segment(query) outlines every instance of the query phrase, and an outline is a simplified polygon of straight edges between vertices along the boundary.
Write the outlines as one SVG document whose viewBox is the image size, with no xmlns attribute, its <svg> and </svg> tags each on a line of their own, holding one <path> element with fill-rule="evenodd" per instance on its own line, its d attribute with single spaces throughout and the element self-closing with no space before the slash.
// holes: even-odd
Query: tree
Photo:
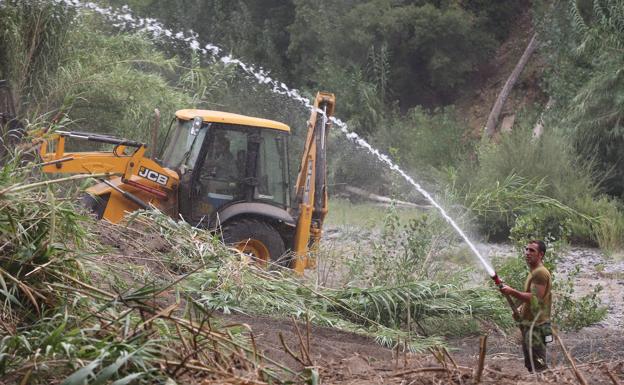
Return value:
<svg viewBox="0 0 624 385">
<path fill-rule="evenodd" d="M 568 11 L 564 16 L 572 27 L 570 37 L 573 43 L 574 50 L 571 55 L 563 56 L 563 60 L 567 65 L 562 67 L 575 74 L 579 80 L 566 107 L 568 111 L 566 121 L 579 154 L 596 166 L 597 170 L 603 177 L 601 181 L 603 189 L 609 194 L 624 197 L 624 27 L 624 3 L 617 0 L 576 1 L 570 0 L 567 5 Z"/>
</svg>

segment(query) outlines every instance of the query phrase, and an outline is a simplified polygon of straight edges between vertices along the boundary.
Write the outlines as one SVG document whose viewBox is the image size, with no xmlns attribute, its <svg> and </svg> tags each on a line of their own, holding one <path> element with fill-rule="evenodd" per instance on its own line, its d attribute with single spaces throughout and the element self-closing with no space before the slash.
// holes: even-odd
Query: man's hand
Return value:
<svg viewBox="0 0 624 385">
<path fill-rule="evenodd" d="M 507 285 L 503 284 L 500 288 L 500 291 L 505 295 L 515 295 L 513 294 L 517 291 L 511 287 Z"/>
<path fill-rule="evenodd" d="M 507 296 L 510 296 L 519 300 L 526 303 L 530 302 L 532 295 L 530 292 L 522 292 L 515 289 L 507 285 L 503 284 L 500 288 L 501 293 Z"/>
</svg>

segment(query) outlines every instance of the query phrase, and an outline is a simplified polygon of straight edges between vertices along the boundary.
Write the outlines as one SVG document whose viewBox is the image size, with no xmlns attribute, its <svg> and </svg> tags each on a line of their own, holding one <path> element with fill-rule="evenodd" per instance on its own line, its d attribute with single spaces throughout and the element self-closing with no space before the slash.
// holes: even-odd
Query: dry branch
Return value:
<svg viewBox="0 0 624 385">
<path fill-rule="evenodd" d="M 282 332 L 278 333 L 278 334 L 280 342 L 285 351 L 289 355 L 303 366 L 307 366 L 305 362 L 294 353 L 288 346 L 285 341 Z"/>
<path fill-rule="evenodd" d="M 290 317 L 293 323 L 299 340 L 302 359 L 306 361 L 307 362 L 305 366 L 314 366 L 314 364 L 311 360 L 309 350 L 309 334 L 307 341 L 308 341 L 308 345 L 305 344 L 301 333 L 297 323 L 294 317 Z"/>
<path fill-rule="evenodd" d="M 401 371 L 392 373 L 389 377 L 399 377 L 411 374 L 427 372 L 449 372 L 451 371 L 447 368 L 443 367 L 426 367 L 422 368 L 418 368 L 406 370 Z"/>
<path fill-rule="evenodd" d="M 614 385 L 620 385 L 619 381 L 609 369 L 608 365 L 605 365 L 604 368 L 605 371 L 613 384 Z"/>
<path fill-rule="evenodd" d="M 0 196 L 10 192 L 14 193 L 17 192 L 35 188 L 41 187 L 73 180 L 79 180 L 91 178 L 108 178 L 113 176 L 117 176 L 122 175 L 117 173 L 100 173 L 98 174 L 74 175 L 67 177 L 49 180 L 46 181 L 27 184 L 15 184 L 8 187 L 0 191 Z"/>
</svg>

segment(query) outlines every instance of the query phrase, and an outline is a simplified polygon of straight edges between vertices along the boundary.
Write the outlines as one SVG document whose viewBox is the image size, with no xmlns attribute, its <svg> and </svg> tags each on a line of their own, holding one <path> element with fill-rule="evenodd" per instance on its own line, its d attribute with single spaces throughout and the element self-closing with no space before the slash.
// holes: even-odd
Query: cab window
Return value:
<svg viewBox="0 0 624 385">
<path fill-rule="evenodd" d="M 258 186 L 253 197 L 258 200 L 269 200 L 282 205 L 288 205 L 288 172 L 286 160 L 286 135 L 277 131 L 264 129 L 261 133 L 261 142 L 259 152 L 257 173 L 258 179 Z"/>
</svg>

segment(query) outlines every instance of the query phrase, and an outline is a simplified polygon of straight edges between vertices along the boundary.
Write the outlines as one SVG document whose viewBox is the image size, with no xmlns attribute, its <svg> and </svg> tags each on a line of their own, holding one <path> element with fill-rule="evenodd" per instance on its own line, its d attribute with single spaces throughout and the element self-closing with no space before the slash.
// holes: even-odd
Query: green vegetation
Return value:
<svg viewBox="0 0 624 385">
<path fill-rule="evenodd" d="M 57 199 L 50 188 L 37 183 L 25 184 L 25 175 L 12 163 L 3 168 L 3 178 L 0 184 L 0 231 L 2 243 L 0 257 L 0 297 L 3 303 L 0 325 L 4 335 L 0 342 L 0 377 L 9 382 L 36 384 L 53 382 L 66 384 L 99 383 L 158 383 L 209 373 L 216 378 L 237 378 L 218 366 L 233 366 L 233 360 L 243 360 L 258 379 L 263 380 L 289 375 L 297 376 L 286 368 L 273 364 L 274 370 L 284 370 L 286 375 L 256 366 L 266 358 L 249 347 L 245 336 L 235 330 L 207 324 L 209 315 L 189 299 L 188 306 L 178 318 L 180 301 L 159 306 L 157 300 L 163 293 L 172 291 L 177 283 L 226 252 L 221 244 L 211 235 L 183 225 L 178 227 L 167 217 L 170 227 L 164 228 L 154 219 L 147 222 L 156 232 L 159 228 L 172 250 L 171 255 L 158 255 L 158 259 L 172 272 L 182 264 L 187 272 L 168 282 L 158 277 L 145 282 L 133 280 L 118 273 L 127 269 L 113 266 L 108 272 L 100 257 L 111 259 L 112 255 L 96 240 L 107 231 L 115 231 L 113 226 L 97 235 L 91 219 L 78 214 L 70 199 Z M 121 229 L 130 238 L 141 234 L 141 217 L 131 226 Z M 165 232 L 173 227 L 179 230 L 174 235 Z M 103 281 L 106 276 L 112 277 L 110 281 Z"/>
<path fill-rule="evenodd" d="M 4 165 L 0 187 L 0 281 L 3 315 L 0 326 L 7 334 L 0 342 L 0 376 L 10 381 L 24 381 L 34 384 L 56 381 L 67 384 L 93 383 L 163 383 L 170 380 L 183 381 L 191 376 L 209 373 L 216 379 L 239 379 L 222 368 L 233 367 L 242 361 L 248 372 L 260 381 L 305 381 L 307 374 L 293 372 L 254 350 L 247 333 L 236 326 L 224 327 L 212 315 L 213 311 L 289 316 L 319 324 L 370 336 L 391 347 L 402 341 L 404 348 L 418 351 L 442 343 L 437 333 L 405 332 L 405 325 L 462 319 L 485 319 L 505 322 L 506 311 L 496 301 L 496 293 L 485 288 L 466 288 L 458 281 L 445 283 L 423 280 L 380 286 L 329 289 L 294 277 L 292 271 L 267 271 L 259 269 L 227 250 L 213 234 L 154 212 L 135 213 L 125 225 L 93 224 L 89 217 L 78 215 L 70 197 L 62 200 L 54 196 L 53 181 L 27 183 L 32 167 L 20 168 L 18 161 Z M 129 249 L 121 259 L 98 240 L 111 239 Z M 146 263 L 159 263 L 158 274 L 141 274 L 139 270 Z M 162 245 L 149 249 L 136 239 L 158 237 Z M 132 263 L 134 259 L 151 262 Z"/>
<path fill-rule="evenodd" d="M 622 216 L 619 202 L 603 195 L 620 196 L 622 175 L 618 100 L 619 64 L 622 38 L 617 27 L 623 8 L 618 1 L 564 1 L 553 5 L 537 1 L 532 11 L 541 37 L 538 63 L 544 75 L 543 105 L 528 105 L 518 115 L 512 134 L 503 136 L 498 144 L 481 143 L 466 136 L 466 118 L 451 104 L 475 91 L 469 80 L 494 53 L 496 46 L 506 39 L 513 21 L 529 10 L 524 2 L 394 2 L 379 0 L 352 3 L 347 1 L 310 3 L 302 1 L 271 2 L 261 7 L 247 0 L 214 2 L 207 6 L 147 1 L 129 2 L 136 11 L 155 16 L 177 28 L 192 26 L 204 40 L 223 45 L 248 62 L 264 66 L 290 85 L 306 90 L 340 90 L 339 116 L 382 151 L 387 153 L 428 188 L 439 192 L 448 191 L 470 209 L 478 227 L 493 239 L 506 239 L 518 218 L 534 218 L 538 210 L 548 211 L 536 220 L 545 222 L 542 237 L 553 231 L 554 222 L 566 222 L 572 241 L 598 245 L 610 251 L 622 248 Z M 411 188 L 398 183 L 367 155 L 345 147 L 338 141 L 339 152 L 330 157 L 332 181 L 370 187 L 375 192 L 386 195 L 405 194 Z M 498 186 L 523 179 L 528 187 L 535 187 L 532 198 L 513 191 L 493 196 Z M 548 127 L 541 139 L 531 140 L 531 130 L 540 117 Z M 499 208 L 478 206 L 491 197 L 499 202 L 485 203 Z M 553 100 L 552 107 L 545 109 L 547 99 Z"/>
<path fill-rule="evenodd" d="M 530 11 L 522 0 L 499 3 L 476 1 L 458 3 L 430 1 L 413 2 L 373 0 L 353 4 L 347 1 L 310 3 L 302 1 L 270 2 L 261 6 L 246 0 L 201 4 L 182 2 L 129 1 L 136 12 L 158 17 L 175 30 L 195 29 L 202 42 L 218 43 L 246 61 L 270 69 L 277 77 L 309 94 L 320 88 L 340 93 L 339 116 L 380 150 L 387 153 L 429 190 L 454 198 L 448 203 L 465 205 L 479 230 L 492 239 L 505 240 L 517 221 L 529 218 L 544 222 L 543 237 L 561 222 L 571 231 L 570 241 L 598 245 L 611 252 L 622 248 L 624 217 L 620 208 L 620 135 L 617 100 L 618 79 L 620 40 L 618 21 L 624 11 L 618 1 L 534 3 L 534 22 L 543 37 L 538 55 L 544 59 L 542 65 L 544 101 L 550 97 L 552 106 L 528 105 L 519 112 L 511 134 L 503 134 L 498 144 L 486 143 L 467 135 L 467 118 L 452 103 L 469 97 L 479 85 L 471 82 L 508 34 L 513 20 Z M 150 43 L 147 36 L 115 33 L 97 17 L 82 16 L 79 23 L 70 23 L 78 14 L 57 4 L 33 1 L 12 3 L 0 10 L 8 26 L 0 33 L 0 46 L 5 53 L 0 63 L 0 76 L 11 79 L 24 117 L 58 121 L 65 115 L 70 125 L 145 140 L 154 107 L 168 118 L 176 108 L 193 106 L 223 109 L 281 120 L 293 126 L 296 135 L 301 134 L 306 111 L 263 88 L 228 67 L 166 41 Z M 330 154 L 330 177 L 333 184 L 345 183 L 368 188 L 383 195 L 409 197 L 413 190 L 345 140 L 333 138 L 339 151 Z M 531 130 L 539 118 L 545 122 L 547 130 L 539 139 L 531 140 Z M 520 181 L 534 191 L 514 191 L 513 183 Z M 298 160 L 296 144 L 291 147 L 294 172 Z M 230 92 L 247 88 L 254 92 Z"/>
<path fill-rule="evenodd" d="M 568 134 L 578 153 L 583 159 L 591 161 L 600 175 L 600 187 L 606 192 L 612 195 L 622 197 L 624 192 L 624 160 L 621 149 L 624 142 L 624 132 L 621 125 L 622 113 L 622 42 L 624 37 L 621 26 L 624 15 L 624 4 L 615 0 L 587 1 L 558 2 L 541 25 L 542 33 L 548 36 L 546 53 L 549 61 L 553 63 L 546 78 L 548 92 L 558 105 L 550 114 L 556 126 Z"/>
<path fill-rule="evenodd" d="M 308 95 L 321 88 L 338 93 L 338 115 L 445 201 L 445 206 L 487 238 L 523 244 L 528 238 L 543 238 L 556 245 L 569 242 L 596 245 L 611 253 L 624 249 L 622 90 L 622 31 L 624 4 L 615 0 L 540 2 L 535 3 L 535 22 L 542 36 L 543 92 L 554 106 L 531 105 L 519 112 L 513 130 L 491 143 L 467 135 L 466 118 L 454 102 L 473 95 L 481 64 L 489 60 L 519 14 L 528 11 L 524 1 L 308 1 L 255 1 L 165 2 L 138 0 L 129 2 L 140 11 L 154 12 L 183 31 L 191 28 L 247 61 L 266 67 Z M 163 240 L 165 251 L 141 249 L 140 260 L 162 264 L 162 277 L 146 273 L 145 265 L 115 264 L 111 251 L 95 240 L 101 235 L 88 218 L 76 213 L 75 197 L 61 198 L 54 180 L 43 183 L 29 154 L 34 148 L 26 141 L 4 158 L 0 175 L 0 327 L 0 375 L 20 383 L 156 383 L 208 373 L 216 379 L 231 378 L 219 367 L 242 365 L 258 381 L 307 381 L 310 375 L 292 372 L 254 351 L 247 332 L 213 323 L 212 311 L 289 316 L 374 337 L 386 345 L 421 350 L 442 342 L 441 335 L 474 333 L 485 318 L 505 327 L 512 325 L 506 305 L 498 294 L 480 282 L 473 286 L 469 271 L 455 271 L 462 251 L 456 251 L 456 236 L 436 213 L 383 209 L 334 200 L 332 224 L 364 223 L 372 236 L 344 255 L 327 254 L 345 273 L 331 289 L 311 280 L 294 279 L 288 270 L 258 270 L 224 248 L 214 235 L 154 213 L 135 214 L 132 226 L 108 229 L 119 236 L 139 238 L 153 233 Z M 291 125 L 299 142 L 308 112 L 227 66 L 140 33 L 119 32 L 95 15 L 80 14 L 53 1 L 4 1 L 0 6 L 0 77 L 11 80 L 20 118 L 32 133 L 64 128 L 111 133 L 145 141 L 154 107 L 162 111 L 164 132 L 170 116 L 178 108 L 205 107 L 278 119 Z M 406 201 L 414 189 L 336 134 L 329 170 L 332 185 L 351 184 Z M 562 328 L 576 329 L 602 319 L 605 313 L 595 293 L 575 300 L 572 275 L 557 283 L 556 318 Z M 499 263 L 499 274 L 519 288 L 526 271 L 522 260 L 514 259 Z M 541 117 L 547 128 L 540 138 L 532 138 L 532 128 Z M 547 261 L 556 273 L 557 251 Z M 293 162 L 298 162 L 297 143 L 292 144 Z"/>
<path fill-rule="evenodd" d="M 504 323 L 506 311 L 495 301 L 496 293 L 483 289 L 469 289 L 457 284 L 442 284 L 423 280 L 399 285 L 372 286 L 367 288 L 345 287 L 337 289 L 317 288 L 291 277 L 290 272 L 266 271 L 241 267 L 239 260 L 231 263 L 215 270 L 207 269 L 191 278 L 189 285 L 199 298 L 198 302 L 210 309 L 285 317 L 290 316 L 307 318 L 313 323 L 371 336 L 387 347 L 394 347 L 400 341 L 409 341 L 408 348 L 413 351 L 421 351 L 433 345 L 442 343 L 434 329 L 431 337 L 425 337 L 419 332 L 408 333 L 404 329 L 413 328 L 419 322 L 435 319 L 446 324 L 459 317 L 492 319 Z"/>
</svg>

